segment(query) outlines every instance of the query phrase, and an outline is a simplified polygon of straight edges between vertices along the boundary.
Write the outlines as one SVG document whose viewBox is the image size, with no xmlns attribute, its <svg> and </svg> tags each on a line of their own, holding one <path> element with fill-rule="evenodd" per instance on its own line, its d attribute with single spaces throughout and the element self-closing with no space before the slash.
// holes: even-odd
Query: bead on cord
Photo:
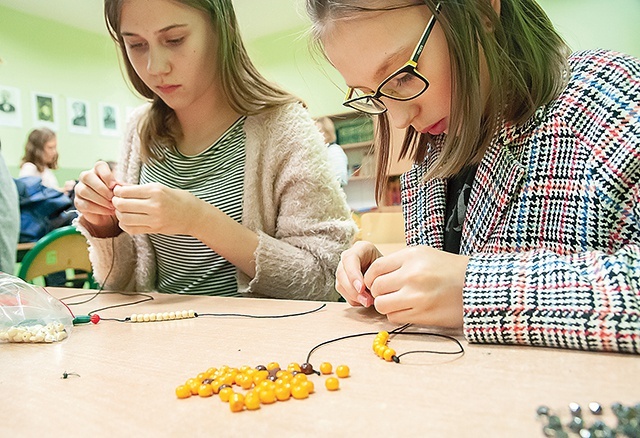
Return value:
<svg viewBox="0 0 640 438">
<path fill-rule="evenodd" d="M 184 319 L 195 318 L 199 315 L 193 310 L 181 310 L 183 311 L 169 312 L 148 313 L 142 314 L 133 314 L 129 317 L 125 318 L 125 322 L 137 323 L 144 322 L 153 322 Z"/>
</svg>

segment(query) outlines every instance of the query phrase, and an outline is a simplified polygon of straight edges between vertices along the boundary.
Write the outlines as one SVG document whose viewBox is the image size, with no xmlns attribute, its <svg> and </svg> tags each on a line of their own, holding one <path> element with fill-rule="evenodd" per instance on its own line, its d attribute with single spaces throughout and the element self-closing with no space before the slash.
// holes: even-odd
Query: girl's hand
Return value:
<svg viewBox="0 0 640 438">
<path fill-rule="evenodd" d="M 364 275 L 364 280 L 373 297 L 376 310 L 388 317 L 389 321 L 397 324 L 410 323 L 446 327 L 463 327 L 463 303 L 462 294 L 469 257 L 448 253 L 425 246 L 418 246 L 404 249 L 373 261 Z"/>
<path fill-rule="evenodd" d="M 112 200 L 116 215 L 119 221 L 120 228 L 129 234 L 140 234 L 155 233 L 172 235 L 177 234 L 194 235 L 194 227 L 202 217 L 198 212 L 198 208 L 202 205 L 202 201 L 188 191 L 169 188 L 159 183 L 151 183 L 143 185 L 118 186 L 114 187 L 114 196 Z"/>
<path fill-rule="evenodd" d="M 343 252 L 336 273 L 336 289 L 345 299 L 350 305 L 355 306 L 361 305 L 365 307 L 370 307 L 373 303 L 373 299 L 369 292 L 365 289 L 365 283 L 363 274 L 375 260 L 382 256 L 375 246 L 369 242 L 359 241 L 354 244 L 351 248 Z"/>
<path fill-rule="evenodd" d="M 97 237 L 108 237 L 118 235 L 121 231 L 115 219 L 115 210 L 112 203 L 113 193 L 113 189 L 117 183 L 114 175 L 111 171 L 109 167 L 105 162 L 100 161 L 95 164 L 93 169 L 80 173 L 79 181 L 75 187 L 75 207 L 82 215 L 80 221 L 88 230 L 93 235 Z"/>
</svg>

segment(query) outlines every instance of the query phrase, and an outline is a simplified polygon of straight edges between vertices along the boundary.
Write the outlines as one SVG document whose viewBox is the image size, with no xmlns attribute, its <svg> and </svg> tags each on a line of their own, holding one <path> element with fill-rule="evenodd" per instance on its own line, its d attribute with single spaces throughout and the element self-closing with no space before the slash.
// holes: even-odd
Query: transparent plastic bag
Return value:
<svg viewBox="0 0 640 438">
<path fill-rule="evenodd" d="M 67 306 L 40 287 L 29 284 L 17 277 L 0 272 L 0 343 L 14 342 L 19 343 L 51 343 L 63 340 L 69 336 L 73 323 L 73 315 Z"/>
</svg>

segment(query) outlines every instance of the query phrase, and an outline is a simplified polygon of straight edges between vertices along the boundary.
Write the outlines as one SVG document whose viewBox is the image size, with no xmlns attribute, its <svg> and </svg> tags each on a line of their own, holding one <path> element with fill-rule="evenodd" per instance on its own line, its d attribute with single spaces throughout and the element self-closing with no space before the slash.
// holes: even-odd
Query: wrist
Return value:
<svg viewBox="0 0 640 438">
<path fill-rule="evenodd" d="M 79 224 L 87 230 L 91 236 L 98 238 L 106 238 L 115 237 L 122 233 L 122 229 L 117 225 L 117 222 L 114 217 L 105 216 L 110 220 L 104 222 L 106 224 L 96 224 L 87 220 L 85 216 L 81 215 L 79 218 Z"/>
</svg>

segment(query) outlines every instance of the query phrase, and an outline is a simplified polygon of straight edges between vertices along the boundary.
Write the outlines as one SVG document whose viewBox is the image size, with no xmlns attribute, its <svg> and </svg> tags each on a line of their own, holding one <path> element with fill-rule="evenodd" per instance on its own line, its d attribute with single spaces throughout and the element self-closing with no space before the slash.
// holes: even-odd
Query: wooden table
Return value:
<svg viewBox="0 0 640 438">
<path fill-rule="evenodd" d="M 284 366 L 291 362 L 303 363 L 309 350 L 320 342 L 348 334 L 394 328 L 372 309 L 352 308 L 343 303 L 328 303 L 325 309 L 309 315 L 277 319 L 218 318 L 204 317 L 175 321 L 131 324 L 107 321 L 74 327 L 69 339 L 53 344 L 0 344 L 0 393 L 3 399 L 0 417 L 0 436 L 132 436 L 316 436 L 541 437 L 542 421 L 536 417 L 536 409 L 544 404 L 557 411 L 568 423 L 568 402 L 579 402 L 585 411 L 588 402 L 599 401 L 605 409 L 604 420 L 613 425 L 610 403 L 634 404 L 640 401 L 640 359 L 636 356 L 508 346 L 476 345 L 466 343 L 459 332 L 452 332 L 466 348 L 463 356 L 418 354 L 402 357 L 402 363 L 384 362 L 371 349 L 373 336 L 349 339 L 322 347 L 310 357 L 316 368 L 322 361 L 349 365 L 352 376 L 341 381 L 340 391 L 330 392 L 324 388 L 324 377 L 312 376 L 317 391 L 305 400 L 293 400 L 267 405 L 258 410 L 233 413 L 218 397 L 177 399 L 173 390 L 189 378 L 211 367 L 267 364 L 275 360 Z M 106 310 L 98 313 L 104 318 L 174 310 L 268 315 L 307 311 L 321 304 L 314 302 L 206 297 L 190 297 L 153 294 L 155 300 L 129 307 Z M 394 339 L 389 344 L 399 352 L 418 349 L 454 350 L 454 343 L 425 337 L 407 336 Z M 71 307 L 76 314 L 135 299 L 117 294 L 102 295 L 87 304 Z M 50 292 L 60 298 L 80 291 L 55 288 Z M 63 373 L 78 373 L 64 380 Z"/>
</svg>

